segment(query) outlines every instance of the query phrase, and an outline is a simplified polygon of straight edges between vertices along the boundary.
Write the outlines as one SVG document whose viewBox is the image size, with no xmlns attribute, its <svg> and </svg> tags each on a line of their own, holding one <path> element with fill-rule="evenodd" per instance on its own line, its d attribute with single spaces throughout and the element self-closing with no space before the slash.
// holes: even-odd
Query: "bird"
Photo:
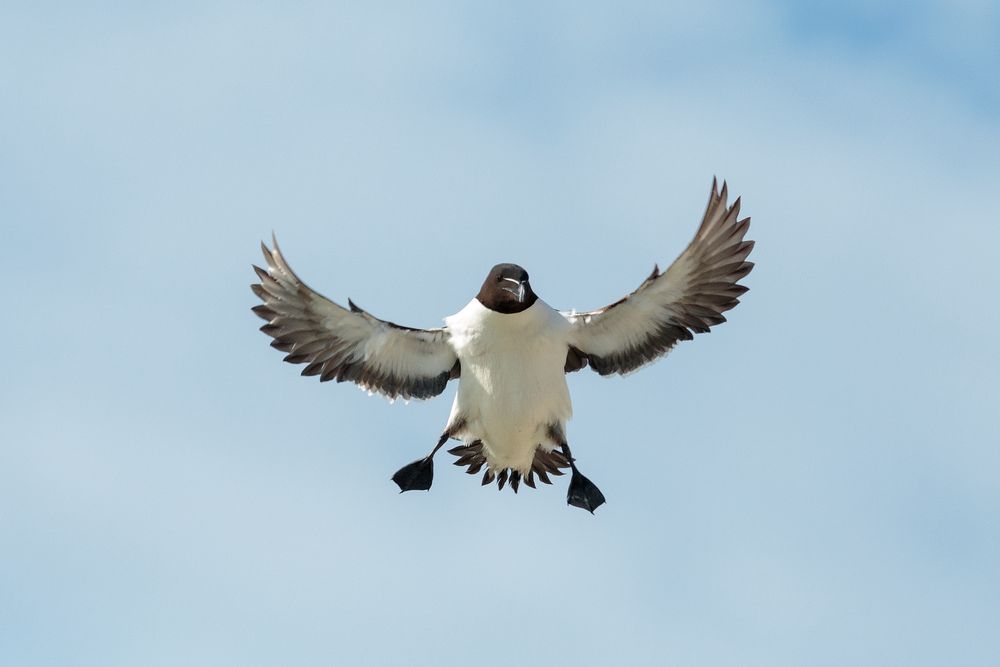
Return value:
<svg viewBox="0 0 1000 667">
<path fill-rule="evenodd" d="M 536 487 L 536 479 L 546 484 L 570 471 L 566 503 L 592 513 L 607 501 L 597 486 L 580 472 L 567 440 L 566 424 L 573 414 L 566 375 L 588 367 L 602 376 L 628 374 L 665 356 L 675 345 L 726 321 L 722 313 L 736 306 L 748 287 L 739 283 L 755 266 L 747 260 L 755 241 L 745 239 L 751 218 L 739 218 L 741 198 L 727 206 L 728 186 L 713 180 L 706 209 L 693 240 L 664 273 L 657 266 L 632 293 L 603 308 L 582 312 L 553 309 L 535 293 L 527 271 L 513 262 L 493 265 L 475 297 L 437 329 L 412 328 L 377 318 L 348 299 L 346 308 L 311 289 L 292 271 L 272 233 L 272 248 L 261 242 L 266 268 L 252 265 L 259 281 L 250 287 L 261 302 L 251 310 L 267 322 L 259 329 L 272 338 L 271 346 L 285 353 L 284 362 L 306 365 L 300 374 L 325 381 L 350 382 L 391 399 L 428 399 L 442 394 L 452 379 L 459 383 L 447 422 L 430 454 L 399 469 L 391 478 L 401 492 L 431 489 L 434 455 L 450 439 L 462 443 L 447 451 L 458 458 L 454 463 L 473 475 L 483 470 L 482 486 L 496 482 L 498 488 Z"/>
</svg>

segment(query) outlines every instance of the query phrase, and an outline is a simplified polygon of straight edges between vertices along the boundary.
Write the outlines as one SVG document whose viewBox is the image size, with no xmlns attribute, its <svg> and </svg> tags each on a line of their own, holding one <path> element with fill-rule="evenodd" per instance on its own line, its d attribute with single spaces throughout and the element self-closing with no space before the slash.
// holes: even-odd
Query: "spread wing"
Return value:
<svg viewBox="0 0 1000 667">
<path fill-rule="evenodd" d="M 428 398 L 441 394 L 450 379 L 459 375 L 460 366 L 449 341 L 449 331 L 445 328 L 424 330 L 405 327 L 381 320 L 362 310 L 349 300 L 348 310 L 314 291 L 301 281 L 285 261 L 275 239 L 272 250 L 261 244 L 268 269 L 253 267 L 261 281 L 250 288 L 264 302 L 251 310 L 268 322 L 260 329 L 273 338 L 272 347 L 287 353 L 283 360 L 292 363 L 307 364 L 301 375 L 318 375 L 321 381 L 351 381 L 372 392 L 378 392 L 390 398 Z"/>
<path fill-rule="evenodd" d="M 711 327 L 726 321 L 722 313 L 739 304 L 738 297 L 749 289 L 737 282 L 751 271 L 753 264 L 746 261 L 755 242 L 744 240 L 751 218 L 738 219 L 740 204 L 739 198 L 727 209 L 727 187 L 724 182 L 720 193 L 714 180 L 712 189 L 702 222 L 692 242 L 662 275 L 657 266 L 638 289 L 612 305 L 594 311 L 561 313 L 572 325 L 571 346 L 566 365 L 567 373 L 589 364 L 598 374 L 628 373 L 666 354 L 681 340 L 691 340 L 694 333 L 708 332 Z"/>
</svg>

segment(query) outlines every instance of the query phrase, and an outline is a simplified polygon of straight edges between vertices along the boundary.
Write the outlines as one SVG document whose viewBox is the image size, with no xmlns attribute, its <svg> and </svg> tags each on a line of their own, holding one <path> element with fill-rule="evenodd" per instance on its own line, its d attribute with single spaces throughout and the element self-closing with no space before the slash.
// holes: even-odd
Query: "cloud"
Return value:
<svg viewBox="0 0 1000 667">
<path fill-rule="evenodd" d="M 632 662 L 853 663 L 861 656 L 934 665 L 963 645 L 970 663 L 994 652 L 983 619 L 995 617 L 995 448 L 991 448 L 997 318 L 989 307 L 996 231 L 988 207 L 997 172 L 996 99 L 986 77 L 996 58 L 991 5 L 835 6 L 634 3 L 613 10 L 527 3 L 487 9 L 434 2 L 420 7 L 221 5 L 125 12 L 4 8 L 1 66 L 16 104 L 0 109 L 8 286 L 6 348 L 1 464 L 3 575 L 7 658 L 18 663 L 323 662 L 440 663 L 579 660 Z M 698 220 L 712 175 L 727 178 L 754 222 L 756 268 L 746 297 L 727 324 L 623 381 L 574 374 L 573 449 L 610 500 L 597 519 L 563 506 L 563 487 L 499 495 L 441 462 L 430 494 L 395 494 L 388 476 L 431 447 L 447 413 L 447 400 L 393 407 L 353 389 L 301 379 L 266 344 L 248 307 L 256 242 L 274 229 L 297 271 L 318 290 L 408 325 L 429 326 L 462 306 L 491 263 L 512 258 L 528 267 L 544 298 L 559 307 L 589 308 L 613 301 L 682 250 Z M 402 300 L 395 286 L 420 284 Z"/>
</svg>

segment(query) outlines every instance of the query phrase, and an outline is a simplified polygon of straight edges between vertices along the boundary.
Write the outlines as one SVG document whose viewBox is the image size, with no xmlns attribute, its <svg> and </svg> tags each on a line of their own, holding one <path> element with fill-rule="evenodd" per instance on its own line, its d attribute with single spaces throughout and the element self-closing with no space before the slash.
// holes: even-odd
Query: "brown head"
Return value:
<svg viewBox="0 0 1000 667">
<path fill-rule="evenodd" d="M 528 273 L 521 267 L 515 264 L 506 263 L 494 266 L 486 278 L 476 298 L 485 307 L 496 312 L 507 314 L 519 313 L 531 307 L 538 298 L 530 286 Z"/>
</svg>

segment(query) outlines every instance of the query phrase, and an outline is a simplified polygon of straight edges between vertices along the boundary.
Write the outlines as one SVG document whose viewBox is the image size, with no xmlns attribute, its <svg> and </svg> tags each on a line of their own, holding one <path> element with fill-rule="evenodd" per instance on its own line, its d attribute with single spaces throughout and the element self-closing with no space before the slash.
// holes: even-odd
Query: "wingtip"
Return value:
<svg viewBox="0 0 1000 667">
<path fill-rule="evenodd" d="M 282 255 L 274 232 L 272 229 L 271 240 L 271 247 L 267 248 L 265 241 L 261 241 L 261 245 L 269 264 L 280 264 Z"/>
</svg>

